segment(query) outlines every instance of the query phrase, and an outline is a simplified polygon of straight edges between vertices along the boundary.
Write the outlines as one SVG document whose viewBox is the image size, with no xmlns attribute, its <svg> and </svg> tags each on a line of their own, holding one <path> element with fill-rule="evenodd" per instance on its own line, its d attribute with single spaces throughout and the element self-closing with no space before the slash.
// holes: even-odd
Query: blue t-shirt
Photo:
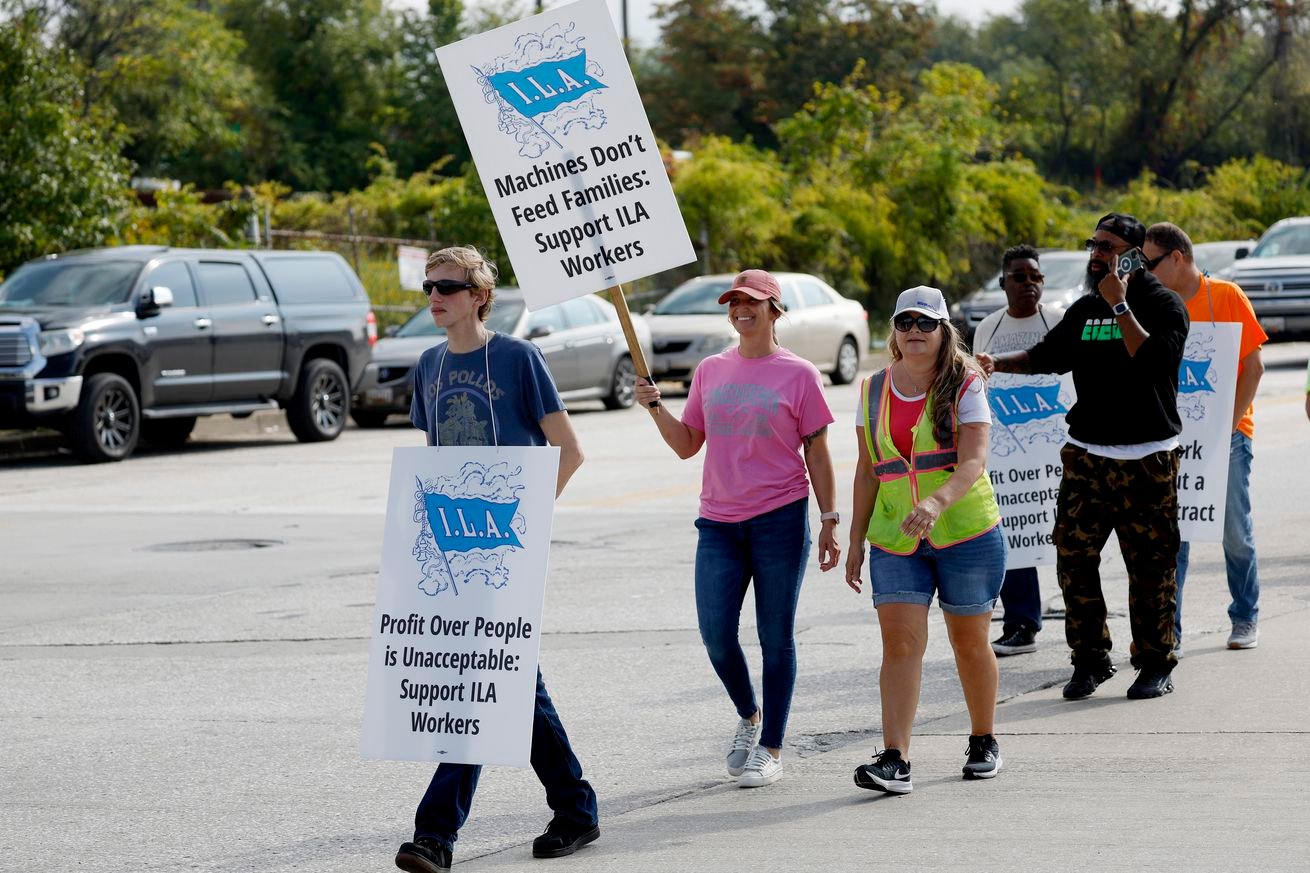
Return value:
<svg viewBox="0 0 1310 873">
<path fill-rule="evenodd" d="M 412 423 L 427 434 L 428 444 L 473 446 L 492 445 L 544 446 L 549 444 L 540 426 L 541 418 L 565 408 L 539 348 L 527 341 L 496 332 L 486 347 L 466 354 L 447 354 L 447 342 L 424 351 L 413 373 Z M 490 370 L 490 389 L 488 393 L 487 366 Z M 438 370 L 442 384 L 438 392 Z M 488 405 L 489 392 L 493 405 Z"/>
</svg>

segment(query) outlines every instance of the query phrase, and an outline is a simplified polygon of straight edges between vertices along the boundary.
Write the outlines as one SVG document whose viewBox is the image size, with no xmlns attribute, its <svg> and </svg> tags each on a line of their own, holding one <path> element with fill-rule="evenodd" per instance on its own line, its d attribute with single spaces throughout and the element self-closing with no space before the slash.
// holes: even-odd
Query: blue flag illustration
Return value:
<svg viewBox="0 0 1310 873">
<path fill-rule="evenodd" d="M 999 421 L 1004 425 L 1009 426 L 1042 419 L 1066 413 L 1067 409 L 1059 399 L 1059 384 L 1044 386 L 1017 386 L 1000 388 L 992 387 L 988 389 L 989 402 Z"/>
<path fill-rule="evenodd" d="M 608 87 L 593 76 L 586 73 L 586 51 L 581 51 L 576 55 L 559 61 L 548 61 L 520 70 L 497 73 L 489 76 L 488 80 L 499 95 L 511 106 L 525 116 L 531 117 L 552 111 L 565 103 L 575 100 L 589 92 Z"/>
<path fill-rule="evenodd" d="M 474 549 L 495 549 L 505 547 L 518 547 L 522 545 L 511 526 L 520 501 L 516 500 L 509 503 L 499 503 L 473 498 L 453 498 L 444 494 L 426 493 L 424 499 L 430 528 L 442 551 L 464 552 Z"/>
<path fill-rule="evenodd" d="M 1215 388 L 1209 380 L 1208 373 L 1211 364 L 1210 360 L 1197 360 L 1183 359 L 1179 371 L 1179 393 L 1214 392 Z"/>
</svg>

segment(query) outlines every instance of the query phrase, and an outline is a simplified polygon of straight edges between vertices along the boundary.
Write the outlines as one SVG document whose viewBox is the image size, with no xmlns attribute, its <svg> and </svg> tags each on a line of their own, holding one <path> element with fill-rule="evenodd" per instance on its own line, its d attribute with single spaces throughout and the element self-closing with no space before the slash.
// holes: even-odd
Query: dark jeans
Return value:
<svg viewBox="0 0 1310 873">
<path fill-rule="evenodd" d="M 598 819 L 597 800 L 592 787 L 582 776 L 582 768 L 571 748 L 565 731 L 538 670 L 530 760 L 531 764 L 546 792 L 547 803 L 556 816 L 584 825 L 594 825 Z M 433 838 L 452 850 L 459 829 L 467 819 L 481 771 L 481 765 L 443 763 L 438 767 L 416 812 L 414 838 Z"/>
<path fill-rule="evenodd" d="M 1171 670 L 1174 665 L 1175 563 L 1180 540 L 1176 483 L 1180 452 L 1157 452 L 1137 460 L 1118 460 L 1095 455 L 1068 443 L 1061 452 L 1064 467 L 1053 534 L 1057 555 L 1057 572 L 1066 607 L 1066 635 L 1074 664 L 1094 665 L 1108 660 L 1112 645 L 1099 572 L 1100 554 L 1111 531 L 1116 533 L 1129 577 L 1129 608 L 1132 636 L 1131 659 L 1134 667 Z"/>
<path fill-rule="evenodd" d="M 794 622 L 800 588 L 811 543 L 808 525 L 808 497 L 792 503 L 741 522 L 718 522 L 701 517 L 695 523 L 699 531 L 695 585 L 699 630 L 712 664 L 742 719 L 751 716 L 758 708 L 744 652 L 739 641 L 740 613 L 748 585 L 754 580 L 756 615 L 763 665 L 763 701 L 760 746 L 781 749 L 796 678 Z"/>
<path fill-rule="evenodd" d="M 1004 609 L 1003 616 L 1003 631 L 1006 636 L 1020 629 L 1027 629 L 1035 633 L 1042 630 L 1042 604 L 1039 589 L 1038 573 L 1035 567 L 1006 570 L 1000 594 L 1000 599 Z"/>
</svg>

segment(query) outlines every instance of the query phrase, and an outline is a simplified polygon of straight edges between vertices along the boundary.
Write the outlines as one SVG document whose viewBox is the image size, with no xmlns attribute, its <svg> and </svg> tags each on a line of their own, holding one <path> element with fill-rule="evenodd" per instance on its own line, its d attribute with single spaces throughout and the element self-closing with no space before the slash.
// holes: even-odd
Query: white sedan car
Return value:
<svg viewBox="0 0 1310 873">
<path fill-rule="evenodd" d="M 775 273 L 787 312 L 775 322 L 779 344 L 815 364 L 820 371 L 828 373 L 834 384 L 847 384 L 857 377 L 862 356 L 869 344 L 868 313 L 860 303 L 844 297 L 820 279 L 810 274 Z M 730 288 L 735 273 L 695 277 L 674 289 L 646 314 L 654 353 L 649 365 L 654 376 L 663 380 L 689 382 L 696 366 L 705 358 L 723 351 L 737 342 L 737 335 L 728 322 L 726 306 L 718 303 L 719 296 Z"/>
</svg>

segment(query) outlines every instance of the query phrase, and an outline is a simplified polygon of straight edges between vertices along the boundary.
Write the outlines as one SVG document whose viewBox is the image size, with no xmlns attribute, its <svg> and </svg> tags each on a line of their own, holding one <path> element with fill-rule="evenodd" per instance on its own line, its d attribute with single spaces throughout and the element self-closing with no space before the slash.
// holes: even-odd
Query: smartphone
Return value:
<svg viewBox="0 0 1310 873">
<path fill-rule="evenodd" d="M 1126 278 L 1135 271 L 1144 268 L 1144 264 L 1140 250 L 1135 247 L 1116 257 L 1115 270 L 1117 275 L 1122 279 Z"/>
</svg>

